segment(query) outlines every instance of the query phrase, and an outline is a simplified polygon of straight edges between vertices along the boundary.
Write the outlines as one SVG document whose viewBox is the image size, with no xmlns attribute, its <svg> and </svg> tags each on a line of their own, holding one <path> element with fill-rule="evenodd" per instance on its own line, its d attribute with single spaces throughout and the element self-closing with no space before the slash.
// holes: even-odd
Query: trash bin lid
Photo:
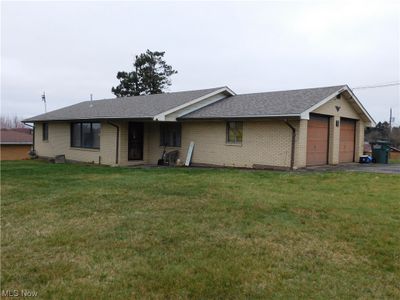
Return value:
<svg viewBox="0 0 400 300">
<path fill-rule="evenodd" d="M 384 145 L 389 145 L 390 143 L 390 141 L 386 140 L 378 140 L 375 142 L 373 143 Z"/>
</svg>

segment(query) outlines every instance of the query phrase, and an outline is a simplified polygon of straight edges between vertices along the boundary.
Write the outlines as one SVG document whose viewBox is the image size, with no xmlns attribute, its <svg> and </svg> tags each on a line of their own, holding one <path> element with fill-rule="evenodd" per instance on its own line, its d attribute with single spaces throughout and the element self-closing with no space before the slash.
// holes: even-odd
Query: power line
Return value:
<svg viewBox="0 0 400 300">
<path fill-rule="evenodd" d="M 377 85 L 361 86 L 352 88 L 352 90 L 361 89 L 379 88 L 384 87 L 395 86 L 400 85 L 400 82 L 392 82 L 394 83 L 389 83 Z"/>
</svg>

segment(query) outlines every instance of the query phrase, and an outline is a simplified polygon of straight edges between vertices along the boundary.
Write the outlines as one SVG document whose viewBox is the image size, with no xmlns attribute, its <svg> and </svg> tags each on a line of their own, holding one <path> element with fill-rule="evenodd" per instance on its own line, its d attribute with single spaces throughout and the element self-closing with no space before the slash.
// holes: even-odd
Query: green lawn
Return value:
<svg viewBox="0 0 400 300">
<path fill-rule="evenodd" d="M 213 298 L 302 298 L 307 299 L 400 298 L 400 175 L 358 173 L 300 173 L 214 169 L 137 169 L 74 165 L 57 165 L 36 161 L 2 163 L 1 206 L 1 289 L 24 289 L 37 291 L 40 298 L 65 299 L 188 298 L 202 299 Z"/>
</svg>

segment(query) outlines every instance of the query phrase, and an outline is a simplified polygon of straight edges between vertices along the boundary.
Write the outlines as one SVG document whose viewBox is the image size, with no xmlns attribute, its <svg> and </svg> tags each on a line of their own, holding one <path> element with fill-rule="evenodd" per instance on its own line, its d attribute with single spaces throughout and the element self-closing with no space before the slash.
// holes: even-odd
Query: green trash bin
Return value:
<svg viewBox="0 0 400 300">
<path fill-rule="evenodd" d="M 372 153 L 373 161 L 376 163 L 388 164 L 389 158 L 390 146 L 390 142 L 386 141 L 378 141 L 374 142 L 371 142 Z"/>
</svg>

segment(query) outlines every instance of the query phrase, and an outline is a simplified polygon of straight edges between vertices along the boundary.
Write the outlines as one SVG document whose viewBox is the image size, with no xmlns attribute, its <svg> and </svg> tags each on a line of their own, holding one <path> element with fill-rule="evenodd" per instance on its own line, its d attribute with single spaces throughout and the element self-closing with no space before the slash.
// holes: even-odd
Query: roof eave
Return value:
<svg viewBox="0 0 400 300">
<path fill-rule="evenodd" d="M 31 145 L 34 143 L 30 142 L 10 142 L 2 141 L 1 140 L 0 145 Z"/>
<path fill-rule="evenodd" d="M 116 120 L 139 120 L 148 121 L 153 120 L 153 116 L 148 116 L 144 117 L 110 117 L 80 118 L 76 118 L 56 119 L 26 119 L 20 122 L 26 123 L 47 122 L 67 122 L 88 121 L 95 121 Z"/>
<path fill-rule="evenodd" d="M 282 119 L 287 118 L 298 119 L 300 118 L 300 114 L 282 114 L 280 115 L 238 115 L 222 116 L 202 117 L 181 117 L 177 119 L 179 120 L 186 121 L 190 121 L 190 120 L 194 121 L 199 120 L 216 120 L 243 119 Z"/>
<path fill-rule="evenodd" d="M 376 122 L 364 107 L 361 102 L 355 95 L 351 89 L 348 85 L 346 85 L 346 89 L 355 101 L 357 105 L 358 105 L 364 114 L 368 119 L 370 123 L 371 126 L 374 127 L 376 126 Z"/>
</svg>

